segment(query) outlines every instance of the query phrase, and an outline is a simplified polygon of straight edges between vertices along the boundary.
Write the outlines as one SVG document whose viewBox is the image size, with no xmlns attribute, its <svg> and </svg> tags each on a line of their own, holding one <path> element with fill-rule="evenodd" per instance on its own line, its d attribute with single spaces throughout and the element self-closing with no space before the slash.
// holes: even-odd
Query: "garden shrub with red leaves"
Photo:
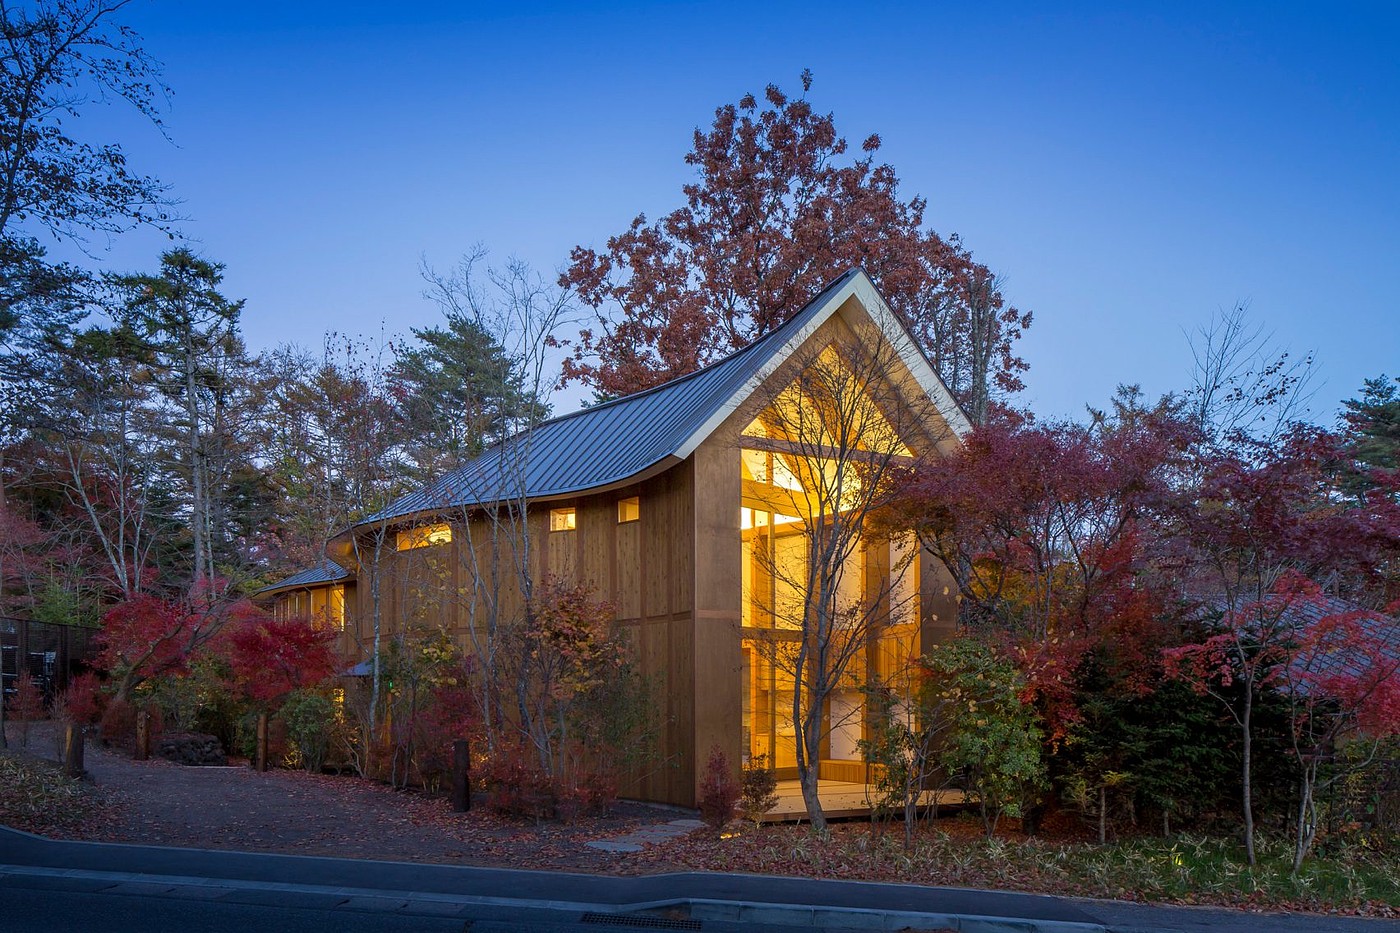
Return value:
<svg viewBox="0 0 1400 933">
<path fill-rule="evenodd" d="M 742 793 L 741 785 L 734 775 L 727 756 L 719 745 L 714 745 L 711 750 L 700 783 L 698 804 L 702 820 L 714 830 L 719 831 L 733 819 Z"/>
<path fill-rule="evenodd" d="M 482 782 L 487 790 L 487 805 L 493 811 L 504 816 L 540 820 L 553 818 L 557 815 L 558 795 L 554 782 L 525 749 L 516 746 L 502 749 L 489 758 L 482 770 Z"/>
<path fill-rule="evenodd" d="M 101 683 L 95 673 L 85 672 L 72 678 L 61 698 L 61 705 L 69 722 L 80 725 L 96 724 L 103 711 L 103 697 L 100 689 Z"/>
<path fill-rule="evenodd" d="M 135 746 L 137 714 L 143 709 L 148 713 L 150 736 L 153 743 L 165 730 L 163 715 L 156 704 L 138 704 L 115 697 L 107 706 L 101 717 L 99 728 L 101 738 L 104 744 L 131 751 Z"/>
</svg>

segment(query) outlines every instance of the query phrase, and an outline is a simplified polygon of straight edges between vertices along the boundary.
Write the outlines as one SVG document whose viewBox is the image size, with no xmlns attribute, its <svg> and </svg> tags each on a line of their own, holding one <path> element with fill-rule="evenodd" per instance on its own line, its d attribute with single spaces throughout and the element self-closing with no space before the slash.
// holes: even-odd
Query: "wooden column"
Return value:
<svg viewBox="0 0 1400 933">
<path fill-rule="evenodd" d="M 741 498 L 740 451 L 716 436 L 699 446 L 694 455 L 694 574 L 693 659 L 694 734 L 690 760 L 681 764 L 697 791 L 701 769 L 711 747 L 718 745 L 733 763 L 742 759 L 741 613 L 742 586 L 739 517 Z"/>
<path fill-rule="evenodd" d="M 455 812 L 468 812 L 470 808 L 470 786 L 469 782 L 470 762 L 469 742 L 465 739 L 457 739 L 453 744 L 452 793 L 452 807 Z"/>
<path fill-rule="evenodd" d="M 256 726 L 254 766 L 258 772 L 266 772 L 268 768 L 268 715 L 265 711 L 257 715 Z"/>
<path fill-rule="evenodd" d="M 135 760 L 141 761 L 148 760 L 150 753 L 150 716 L 148 711 L 140 710 L 136 717 L 136 732 L 134 756 Z"/>
<path fill-rule="evenodd" d="M 68 724 L 65 729 L 63 754 L 64 762 L 64 772 L 68 777 L 79 778 L 85 773 L 83 735 L 82 728 L 74 724 Z"/>
</svg>

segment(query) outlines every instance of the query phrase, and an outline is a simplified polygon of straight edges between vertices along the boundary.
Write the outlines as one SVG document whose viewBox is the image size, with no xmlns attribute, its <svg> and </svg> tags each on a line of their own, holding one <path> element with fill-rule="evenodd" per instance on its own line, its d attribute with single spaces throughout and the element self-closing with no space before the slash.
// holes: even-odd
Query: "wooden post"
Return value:
<svg viewBox="0 0 1400 933">
<path fill-rule="evenodd" d="M 134 756 L 135 760 L 144 761 L 150 757 L 150 716 L 148 711 L 142 710 L 137 713 L 136 720 L 136 738 Z"/>
<path fill-rule="evenodd" d="M 452 807 L 455 812 L 469 812 L 471 803 L 469 778 L 470 762 L 469 744 L 466 739 L 458 739 L 453 742 L 452 791 Z"/>
<path fill-rule="evenodd" d="M 257 771 L 264 772 L 268 770 L 268 715 L 265 711 L 257 715 L 256 726 L 255 753 L 254 766 Z"/>
<path fill-rule="evenodd" d="M 68 724 L 65 731 L 64 746 L 64 772 L 68 777 L 79 778 L 85 773 L 84 759 L 83 732 L 80 726 L 73 724 Z"/>
</svg>

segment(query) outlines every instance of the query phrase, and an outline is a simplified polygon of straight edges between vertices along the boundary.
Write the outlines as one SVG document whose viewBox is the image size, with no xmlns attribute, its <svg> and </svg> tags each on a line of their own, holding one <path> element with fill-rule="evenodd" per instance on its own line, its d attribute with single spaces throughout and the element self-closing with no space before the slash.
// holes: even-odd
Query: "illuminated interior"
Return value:
<svg viewBox="0 0 1400 933">
<path fill-rule="evenodd" d="M 346 594 L 343 583 L 292 591 L 279 596 L 273 607 L 273 616 L 280 620 L 300 618 L 309 619 L 315 627 L 344 630 L 346 621 Z"/>
<path fill-rule="evenodd" d="M 793 388 L 743 431 L 749 440 L 740 450 L 741 488 L 740 519 L 741 546 L 742 708 L 744 754 L 750 759 L 763 754 L 782 780 L 796 778 L 795 728 L 793 724 L 796 660 L 807 607 L 811 522 L 821 522 L 858 500 L 860 477 L 851 470 L 838 481 L 834 462 L 796 454 L 787 442 L 802 432 L 805 442 L 797 449 L 816 450 L 833 439 L 820 407 Z M 875 682 L 889 686 L 898 698 L 909 696 L 909 662 L 919 654 L 917 554 L 912 542 L 880 543 L 883 554 L 868 554 L 870 545 L 858 547 L 846 560 L 836 587 L 837 617 L 848 611 L 858 619 L 867 600 L 888 611 L 888 622 L 878 626 L 864 643 L 855 647 L 840 684 L 824 711 L 824 740 L 819 771 L 821 779 L 866 780 L 859 742 L 869 735 L 863 691 Z M 865 395 L 856 407 L 859 436 L 869 441 L 850 446 L 903 457 L 911 452 L 895 438 L 893 426 Z M 896 716 L 909 707 L 896 700 Z"/>
<path fill-rule="evenodd" d="M 396 535 L 396 550 L 405 551 L 452 542 L 452 531 L 450 525 L 446 523 L 438 523 L 401 530 Z"/>
<path fill-rule="evenodd" d="M 549 531 L 568 531 L 575 530 L 577 526 L 576 509 L 572 507 L 551 509 L 549 516 Z"/>
<path fill-rule="evenodd" d="M 617 501 L 617 507 L 618 509 L 617 520 L 619 524 L 636 521 L 640 520 L 640 502 L 639 497 L 634 496 Z"/>
</svg>

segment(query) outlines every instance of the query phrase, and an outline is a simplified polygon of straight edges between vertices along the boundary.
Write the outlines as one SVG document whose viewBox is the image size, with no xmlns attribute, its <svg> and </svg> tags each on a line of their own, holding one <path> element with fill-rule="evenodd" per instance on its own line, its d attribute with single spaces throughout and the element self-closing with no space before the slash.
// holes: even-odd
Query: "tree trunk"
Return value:
<svg viewBox="0 0 1400 933">
<path fill-rule="evenodd" d="M 819 725 L 822 706 L 815 696 L 807 698 L 812 709 L 803 710 L 802 672 L 805 658 L 800 657 L 797 666 L 798 673 L 793 693 L 793 719 L 797 734 L 795 740 L 800 785 L 805 806 L 813 827 L 823 836 L 829 831 L 819 795 L 820 735 Z"/>
<path fill-rule="evenodd" d="M 192 506 L 190 523 L 194 550 L 194 579 L 197 584 L 204 582 L 209 578 L 211 571 L 206 559 L 208 522 L 202 445 L 200 427 L 194 352 L 190 342 L 193 336 L 187 334 L 185 352 L 185 406 L 187 420 L 187 439 L 191 477 Z"/>
<path fill-rule="evenodd" d="M 1304 762 L 1300 779 L 1300 798 L 1297 819 L 1294 856 L 1291 876 L 1296 877 L 1313 842 L 1317 829 L 1315 794 L 1317 767 L 1316 762 Z"/>
<path fill-rule="evenodd" d="M 1254 868 L 1257 864 L 1255 844 L 1255 830 L 1252 806 L 1252 726 L 1253 684 L 1247 682 L 1243 711 L 1240 722 L 1242 731 L 1242 796 L 1244 827 L 1244 839 L 1248 865 Z"/>
</svg>

